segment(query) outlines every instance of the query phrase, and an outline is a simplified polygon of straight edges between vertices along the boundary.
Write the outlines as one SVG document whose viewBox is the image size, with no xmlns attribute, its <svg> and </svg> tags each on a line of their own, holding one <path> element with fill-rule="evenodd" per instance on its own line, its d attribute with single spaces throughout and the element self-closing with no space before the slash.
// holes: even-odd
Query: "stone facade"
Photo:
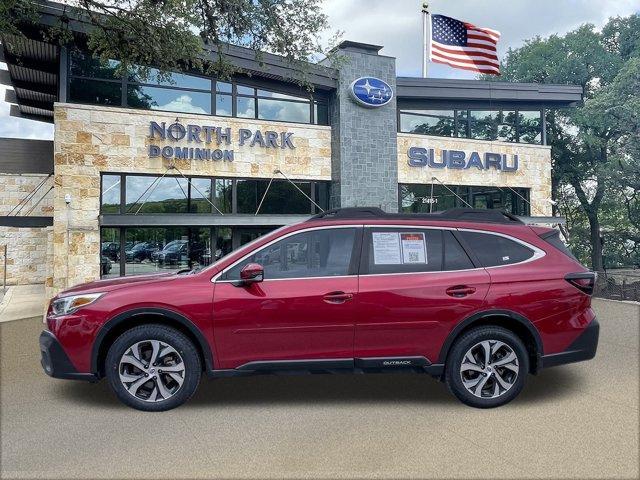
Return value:
<svg viewBox="0 0 640 480">
<path fill-rule="evenodd" d="M 548 216 L 552 215 L 551 194 L 551 147 L 547 146 L 456 138 L 433 137 L 421 135 L 399 133 L 397 137 L 398 145 L 397 155 L 398 165 L 398 183 L 432 184 L 432 177 L 436 177 L 441 182 L 448 185 L 461 185 L 513 187 L 530 188 L 531 216 Z M 518 156 L 519 168 L 514 172 L 500 171 L 496 169 L 480 170 L 474 167 L 467 169 L 435 168 L 410 166 L 408 162 L 408 152 L 410 147 L 434 148 L 436 158 L 440 157 L 442 150 L 458 150 L 466 152 L 468 157 L 471 151 L 488 152 Z"/>
<path fill-rule="evenodd" d="M 277 168 L 293 179 L 331 180 L 331 128 L 326 126 L 306 125 L 235 118 L 230 118 L 70 104 L 55 104 L 54 162 L 55 194 L 54 198 L 53 275 L 48 281 L 51 294 L 76 284 L 99 278 L 100 238 L 98 220 L 100 205 L 100 172 L 115 172 L 163 174 L 172 163 L 185 175 L 271 178 Z M 214 142 L 195 145 L 184 140 L 173 142 L 150 138 L 150 121 L 163 122 L 168 126 L 176 121 L 177 116 L 183 125 L 213 126 L 231 130 L 232 144 L 219 146 Z M 173 147 L 195 147 L 230 149 L 234 151 L 234 161 L 216 160 L 168 160 L 161 157 L 149 158 L 149 144 L 169 145 Z M 269 148 L 239 144 L 239 129 L 284 132 L 294 133 L 291 138 L 295 148 Z M 71 203 L 67 205 L 64 198 L 67 194 L 71 196 Z"/>
<path fill-rule="evenodd" d="M 28 228 L 0 227 L 0 249 L 7 244 L 7 284 L 12 285 L 18 285 L 44 283 L 47 275 L 47 228 Z M 44 216 L 53 216 L 53 193 L 49 191 L 53 183 L 53 178 L 49 178 L 45 175 L 28 175 L 0 174 L 0 215 L 16 214 L 16 206 L 40 185 L 44 180 L 45 182 L 21 209 L 18 215 Z M 0 277 L 4 276 L 4 258 L 0 263 Z M 0 251 L 0 257 L 4 251 Z"/>
<path fill-rule="evenodd" d="M 396 212 L 398 207 L 396 152 L 397 113 L 395 96 L 387 105 L 375 108 L 367 108 L 357 104 L 350 96 L 349 89 L 351 83 L 359 77 L 370 76 L 384 80 L 395 92 L 396 87 L 395 58 L 341 48 L 337 54 L 342 56 L 337 91 L 333 100 L 330 111 L 332 129 L 332 170 L 333 178 L 331 198 L 331 207 L 378 206 L 389 212 Z"/>
</svg>

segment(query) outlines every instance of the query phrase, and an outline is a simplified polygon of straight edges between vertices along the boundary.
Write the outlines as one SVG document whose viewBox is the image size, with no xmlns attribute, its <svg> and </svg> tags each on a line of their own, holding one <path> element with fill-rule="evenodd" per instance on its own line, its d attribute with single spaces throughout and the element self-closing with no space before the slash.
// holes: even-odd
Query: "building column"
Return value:
<svg viewBox="0 0 640 480">
<path fill-rule="evenodd" d="M 344 41 L 332 51 L 332 56 L 338 56 L 339 71 L 338 88 L 330 103 L 330 116 L 332 131 L 332 178 L 331 207 L 377 206 L 388 212 L 398 212 L 397 120 L 396 103 L 396 79 L 395 58 L 379 55 L 380 46 Z M 350 94 L 350 84 L 360 77 L 375 77 L 387 83 L 394 91 L 394 98 L 386 105 L 368 108 L 357 103 Z M 331 57 L 323 62 L 330 66 Z"/>
</svg>

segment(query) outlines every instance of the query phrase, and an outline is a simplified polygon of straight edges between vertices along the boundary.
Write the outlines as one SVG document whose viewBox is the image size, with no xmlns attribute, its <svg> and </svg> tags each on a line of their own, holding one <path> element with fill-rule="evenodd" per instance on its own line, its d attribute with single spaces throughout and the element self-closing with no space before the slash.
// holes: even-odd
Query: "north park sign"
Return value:
<svg viewBox="0 0 640 480">
<path fill-rule="evenodd" d="M 177 122 L 171 123 L 150 121 L 149 138 L 150 142 L 148 150 L 150 159 L 155 157 L 210 161 L 233 161 L 234 157 L 233 145 L 274 149 L 295 149 L 292 132 L 263 131 L 258 129 L 254 130 L 243 128 L 234 131 L 229 127 L 224 127 L 204 125 L 184 124 Z M 166 143 L 185 142 L 192 145 L 186 146 L 165 145 Z M 205 145 L 215 144 L 218 148 L 209 148 Z"/>
<path fill-rule="evenodd" d="M 463 151 L 441 149 L 439 155 L 435 155 L 435 148 L 410 147 L 408 151 L 408 164 L 413 167 L 426 167 L 440 169 L 444 168 L 466 170 L 474 169 L 483 170 L 488 170 L 493 169 L 505 172 L 513 172 L 517 171 L 519 166 L 517 154 L 511 155 L 488 152 L 481 152 L 473 151 L 469 153 Z"/>
</svg>

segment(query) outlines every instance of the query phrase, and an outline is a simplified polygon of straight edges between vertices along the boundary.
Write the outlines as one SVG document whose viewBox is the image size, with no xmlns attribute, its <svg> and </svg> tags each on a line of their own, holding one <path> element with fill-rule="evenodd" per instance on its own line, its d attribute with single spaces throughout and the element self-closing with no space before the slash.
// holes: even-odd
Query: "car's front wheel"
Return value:
<svg viewBox="0 0 640 480">
<path fill-rule="evenodd" d="M 162 411 L 174 408 L 187 401 L 194 393 L 198 385 L 202 370 L 200 358 L 194 344 L 183 334 L 177 330 L 163 325 L 148 324 L 132 328 L 119 336 L 111 346 L 107 354 L 105 368 L 108 382 L 115 393 L 122 402 L 136 409 L 147 411 Z"/>
<path fill-rule="evenodd" d="M 514 399 L 521 391 L 524 386 L 526 376 L 529 371 L 529 360 L 526 347 L 517 335 L 507 329 L 496 326 L 481 326 L 468 331 L 455 342 L 449 353 L 445 367 L 445 381 L 451 392 L 465 404 L 479 408 L 491 408 L 503 405 Z"/>
</svg>

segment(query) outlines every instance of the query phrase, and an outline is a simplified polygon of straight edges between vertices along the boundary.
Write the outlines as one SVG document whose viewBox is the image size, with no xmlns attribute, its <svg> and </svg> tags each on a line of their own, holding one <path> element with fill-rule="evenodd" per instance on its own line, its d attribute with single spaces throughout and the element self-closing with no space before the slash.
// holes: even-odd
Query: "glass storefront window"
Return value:
<svg viewBox="0 0 640 480">
<path fill-rule="evenodd" d="M 214 185 L 215 185 L 213 202 L 218 211 L 214 209 L 214 213 L 219 213 L 218 210 L 222 213 L 227 214 L 232 212 L 232 180 L 228 179 L 214 179 Z"/>
<path fill-rule="evenodd" d="M 124 175 L 124 200 L 121 196 L 120 174 L 103 174 L 102 179 L 101 214 L 173 214 L 177 213 L 220 214 L 254 214 L 269 184 L 269 179 L 237 179 L 202 177 L 192 177 L 188 180 L 181 176 Z M 304 214 L 319 213 L 320 209 L 312 204 L 310 197 L 324 210 L 329 209 L 329 181 L 293 181 L 300 190 L 288 181 L 278 179 L 273 181 L 258 214 Z M 237 211 L 233 211 L 235 190 Z"/>
<path fill-rule="evenodd" d="M 122 227 L 101 229 L 101 278 L 108 278 L 122 275 L 135 275 L 163 273 L 187 269 L 200 269 L 218 260 L 232 251 L 268 232 L 274 228 L 256 227 L 232 227 L 228 226 L 210 227 L 161 227 Z M 124 242 L 121 249 L 121 237 Z M 124 255 L 120 254 L 124 249 Z"/>
<path fill-rule="evenodd" d="M 112 60 L 104 62 L 84 51 L 75 49 L 70 54 L 68 93 L 69 100 L 78 103 L 120 106 L 152 110 L 246 118 L 303 123 L 328 124 L 328 106 L 324 97 L 314 100 L 313 96 L 294 95 L 216 80 L 202 76 L 177 72 L 161 74 L 159 70 L 151 67 L 133 66 L 124 77 L 119 72 L 120 62 Z M 311 109 L 314 113 L 312 120 Z"/>
<path fill-rule="evenodd" d="M 217 81 L 216 84 L 216 92 L 228 93 L 231 94 L 232 92 L 232 84 L 227 82 L 223 82 Z"/>
<path fill-rule="evenodd" d="M 69 86 L 69 94 L 72 99 L 77 102 L 87 104 L 94 104 L 112 106 L 120 106 L 122 101 L 122 87 L 120 82 L 93 80 L 78 78 L 71 78 Z"/>
<path fill-rule="evenodd" d="M 525 216 L 530 214 L 529 203 L 529 189 L 523 188 L 517 188 L 478 186 L 463 186 L 434 184 L 433 189 L 433 198 L 431 194 L 431 185 L 421 184 L 400 184 L 399 189 L 400 212 L 405 213 L 425 213 L 441 211 L 451 208 L 466 208 L 470 205 L 475 208 L 499 209 L 517 215 Z"/>
<path fill-rule="evenodd" d="M 257 89 L 257 96 L 262 97 L 274 98 L 279 99 L 286 99 L 298 101 L 302 101 L 307 100 L 303 97 L 286 94 L 265 90 Z"/>
<path fill-rule="evenodd" d="M 100 271 L 101 278 L 108 278 L 120 276 L 120 269 L 119 265 L 120 257 L 120 230 L 117 228 L 101 228 L 101 235 Z"/>
<path fill-rule="evenodd" d="M 269 99 L 258 98 L 258 118 L 266 120 L 283 121 L 303 123 L 310 123 L 310 106 L 309 102 L 301 103 L 303 102 L 284 101 Z"/>
<path fill-rule="evenodd" d="M 187 196 L 188 187 L 187 180 L 183 178 L 173 177 L 133 176 L 127 176 L 126 181 L 126 213 L 134 214 L 149 213 L 187 213 Z"/>
<path fill-rule="evenodd" d="M 236 112 L 237 117 L 246 118 L 255 118 L 255 99 L 252 97 L 238 97 L 236 103 Z"/>
<path fill-rule="evenodd" d="M 401 132 L 422 134 L 448 137 L 452 136 L 485 140 L 498 140 L 508 142 L 516 142 L 541 144 L 541 111 L 489 110 L 464 110 L 452 111 L 442 110 L 401 110 L 399 116 L 400 123 L 399 127 Z"/>
<path fill-rule="evenodd" d="M 326 104 L 315 102 L 314 105 L 314 123 L 320 125 L 329 125 L 329 120 L 328 105 Z"/>
<path fill-rule="evenodd" d="M 259 214 L 310 214 L 311 210 L 311 202 L 296 188 L 290 183 L 286 181 L 273 181 L 260 207 Z M 237 180 L 237 188 L 238 204 L 237 202 L 238 213 L 245 214 L 255 214 L 269 184 L 269 180 Z M 307 196 L 311 196 L 311 182 L 294 182 Z"/>
<path fill-rule="evenodd" d="M 211 189 L 212 181 L 208 178 L 192 178 L 190 188 L 190 213 L 211 213 L 212 209 L 210 201 L 211 197 Z"/>
<path fill-rule="evenodd" d="M 116 69 L 120 66 L 120 62 L 113 60 L 108 60 L 104 62 L 88 53 L 78 49 L 72 49 L 70 56 L 70 73 L 74 76 L 78 76 L 89 77 L 99 79 L 116 79 L 121 78 Z"/>
<path fill-rule="evenodd" d="M 127 105 L 131 107 L 155 110 L 159 110 L 188 113 L 205 114 L 211 114 L 211 94 L 207 93 L 156 87 L 151 87 L 136 85 L 129 85 L 127 92 Z"/>
<path fill-rule="evenodd" d="M 501 111 L 496 113 L 497 131 L 497 139 L 501 141 L 512 142 L 517 142 L 516 131 L 516 111 Z"/>
<path fill-rule="evenodd" d="M 454 111 L 428 110 L 411 111 L 403 112 L 401 116 L 401 132 L 416 133 L 438 136 L 454 136 Z"/>
<path fill-rule="evenodd" d="M 519 141 L 525 143 L 540 144 L 542 139 L 541 130 L 541 111 L 518 111 L 518 129 Z"/>
<path fill-rule="evenodd" d="M 211 90 L 211 80 L 207 78 L 197 76 L 178 73 L 170 73 L 167 75 L 161 76 L 158 70 L 154 68 L 149 68 L 135 67 L 130 70 L 129 80 L 133 82 L 168 86 L 173 87 L 185 88 L 203 90 Z"/>
<path fill-rule="evenodd" d="M 259 200 L 257 191 L 258 189 L 258 180 L 236 180 L 237 202 L 237 209 L 238 213 L 246 213 L 255 214 Z"/>
<path fill-rule="evenodd" d="M 496 112 L 488 111 L 476 111 L 472 110 L 470 113 L 470 138 L 485 140 L 497 140 L 498 128 L 495 116 Z"/>
<path fill-rule="evenodd" d="M 217 93 L 216 98 L 215 115 L 220 116 L 232 116 L 232 96 L 230 95 Z"/>
<path fill-rule="evenodd" d="M 102 175 L 102 185 L 101 208 L 102 213 L 120 213 L 121 195 L 121 179 L 120 175 Z"/>
<path fill-rule="evenodd" d="M 187 268 L 189 264 L 189 229 L 181 227 L 155 228 L 142 227 L 138 228 L 125 228 L 125 275 L 134 275 L 155 273 L 170 270 L 177 270 Z"/>
<path fill-rule="evenodd" d="M 254 96 L 255 94 L 255 90 L 254 88 L 241 85 L 237 85 L 237 93 L 241 95 L 247 95 Z"/>
<path fill-rule="evenodd" d="M 214 262 L 218 260 L 229 253 L 233 250 L 232 241 L 232 229 L 229 227 L 217 227 L 215 230 L 215 243 L 212 254 Z"/>
<path fill-rule="evenodd" d="M 330 195 L 329 186 L 329 182 L 315 182 L 315 202 L 325 211 L 329 209 L 329 201 Z M 313 208 L 313 213 L 321 213 L 320 209 L 314 205 Z"/>
<path fill-rule="evenodd" d="M 193 268 L 197 269 L 202 268 L 212 263 L 211 238 L 211 228 L 191 228 L 189 236 L 188 252 L 189 268 Z"/>
</svg>

